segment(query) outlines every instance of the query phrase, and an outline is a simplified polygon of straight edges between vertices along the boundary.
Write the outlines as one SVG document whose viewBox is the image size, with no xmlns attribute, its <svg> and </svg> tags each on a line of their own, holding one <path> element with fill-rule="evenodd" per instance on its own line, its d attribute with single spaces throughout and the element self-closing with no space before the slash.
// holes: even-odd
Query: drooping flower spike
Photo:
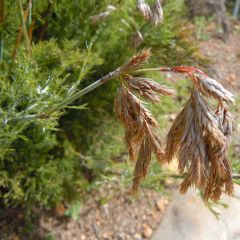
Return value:
<svg viewBox="0 0 240 240">
<path fill-rule="evenodd" d="M 227 157 L 227 153 L 233 130 L 233 117 L 223 105 L 225 102 L 229 105 L 234 102 L 233 95 L 219 83 L 197 68 L 185 66 L 157 68 L 141 69 L 142 65 L 147 61 L 151 54 L 149 50 L 145 50 L 131 58 L 128 62 L 118 69 L 121 73 L 121 85 L 118 91 L 115 102 L 115 110 L 118 116 L 125 128 L 125 139 L 129 154 L 130 159 L 137 160 L 135 168 L 132 189 L 137 192 L 141 181 L 146 176 L 153 153 L 161 164 L 168 163 L 174 159 L 178 159 L 178 166 L 179 172 L 185 176 L 180 188 L 181 193 L 187 192 L 188 188 L 194 185 L 202 189 L 206 200 L 211 199 L 215 201 L 219 199 L 223 191 L 228 194 L 233 194 L 233 188 L 232 175 L 229 161 Z M 145 71 L 168 71 L 186 74 L 191 78 L 194 87 L 189 99 L 173 123 L 167 135 L 166 142 L 166 149 L 163 148 L 163 144 L 158 135 L 158 123 L 151 113 L 146 107 L 146 105 L 139 97 L 151 102 L 159 102 L 162 96 L 175 96 L 175 91 L 164 86 L 147 77 L 134 76 L 135 73 L 141 73 Z M 217 111 L 213 111 L 206 100 L 206 97 L 212 97 L 218 101 L 218 107 Z"/>
</svg>

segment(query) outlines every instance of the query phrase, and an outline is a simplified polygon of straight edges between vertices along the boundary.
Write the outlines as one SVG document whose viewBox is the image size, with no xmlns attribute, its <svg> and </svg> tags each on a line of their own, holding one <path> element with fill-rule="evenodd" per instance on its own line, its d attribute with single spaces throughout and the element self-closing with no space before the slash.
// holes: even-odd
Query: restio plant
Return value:
<svg viewBox="0 0 240 240">
<path fill-rule="evenodd" d="M 52 207 L 64 199 L 71 200 L 91 187 L 91 182 L 111 166 L 109 158 L 118 154 L 124 149 L 116 148 L 119 144 L 113 137 L 111 126 L 117 126 L 113 113 L 113 103 L 117 92 L 116 104 L 117 114 L 127 129 L 126 120 L 121 110 L 123 108 L 130 113 L 131 121 L 137 116 L 143 118 L 136 127 L 142 127 L 138 141 L 133 143 L 135 130 L 126 130 L 126 142 L 132 159 L 138 158 L 133 187 L 137 189 L 140 181 L 146 174 L 147 164 L 150 160 L 149 155 L 154 152 L 160 160 L 166 154 L 157 134 L 157 123 L 141 101 L 136 97 L 135 93 L 153 102 L 159 101 L 159 95 L 174 95 L 175 91 L 139 75 L 150 71 L 149 66 L 168 65 L 172 71 L 174 65 L 191 64 L 202 61 L 196 53 L 196 48 L 188 40 L 189 32 L 181 27 L 184 23 L 184 0 L 165 0 L 163 8 L 159 0 L 150 5 L 143 1 L 112 1 L 108 0 L 100 1 L 95 0 L 67 1 L 6 0 L 0 0 L 0 36 L 1 40 L 0 57 L 0 125 L 0 200 L 2 208 L 9 206 L 22 206 L 30 208 L 33 206 Z M 135 52 L 151 46 L 152 60 L 147 63 L 148 70 L 140 68 L 151 53 L 147 50 L 142 51 L 126 64 L 121 67 L 122 63 Z M 100 88 L 96 88 L 112 78 L 121 80 L 119 89 L 119 81 L 110 81 Z M 221 186 L 225 183 L 225 178 L 221 176 Z M 193 70 L 192 72 L 196 78 L 201 78 Z M 144 160 L 147 153 L 148 162 Z M 119 126 L 116 131 L 122 132 Z M 110 141 L 112 147 L 107 147 Z M 92 110 L 83 110 L 85 107 Z M 141 169 L 142 163 L 145 170 Z M 96 136 L 101 136 L 96 140 Z"/>
</svg>

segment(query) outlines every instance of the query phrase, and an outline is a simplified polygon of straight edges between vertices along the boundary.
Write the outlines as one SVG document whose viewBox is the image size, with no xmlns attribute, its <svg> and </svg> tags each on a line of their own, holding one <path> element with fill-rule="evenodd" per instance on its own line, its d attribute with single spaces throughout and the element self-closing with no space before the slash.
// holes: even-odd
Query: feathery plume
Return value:
<svg viewBox="0 0 240 240">
<path fill-rule="evenodd" d="M 137 192 L 139 188 L 141 180 L 144 179 L 147 173 L 149 165 L 151 161 L 152 147 L 150 142 L 147 137 L 145 137 L 142 142 L 139 153 L 137 161 L 134 172 L 134 175 L 132 187 L 133 192 Z"/>
<path fill-rule="evenodd" d="M 166 146 L 164 160 L 165 163 L 170 163 L 174 158 L 178 157 L 178 154 L 182 137 L 184 132 L 184 128 L 186 121 L 186 112 L 190 103 L 188 101 L 184 108 L 181 111 L 176 117 L 167 135 L 166 140 Z"/>
<path fill-rule="evenodd" d="M 150 49 L 143 49 L 143 50 L 138 53 L 138 54 L 134 56 L 125 64 L 121 67 L 120 68 L 121 71 L 127 71 L 134 70 L 139 68 L 150 58 L 151 54 L 151 53 Z"/>
<path fill-rule="evenodd" d="M 196 73 L 194 73 L 191 78 L 192 79 L 194 84 L 199 90 L 202 94 L 208 97 L 212 97 L 218 100 L 219 102 L 224 101 L 227 103 L 234 103 L 234 97 L 232 93 L 227 90 L 219 83 L 216 80 L 202 74 Z"/>
<path fill-rule="evenodd" d="M 231 140 L 231 136 L 233 132 L 234 128 L 234 121 L 233 117 L 230 113 L 225 110 L 220 111 L 222 112 L 218 112 L 216 117 L 219 123 L 219 127 L 224 135 L 228 140 L 227 144 L 224 146 L 217 143 L 211 144 L 208 150 L 208 154 L 212 160 L 210 176 L 207 184 L 205 192 L 205 196 L 204 196 L 206 200 L 211 199 L 215 201 L 219 199 L 221 195 L 222 189 L 223 188 L 227 194 L 231 195 L 234 189 L 233 188 L 232 175 L 229 161 L 227 155 L 229 145 Z"/>
<path fill-rule="evenodd" d="M 160 101 L 159 95 L 166 96 L 174 96 L 176 95 L 176 91 L 168 88 L 148 78 L 136 77 L 127 76 L 126 78 L 128 82 L 130 90 L 133 90 L 137 92 L 147 100 L 154 102 L 159 101 Z"/>
<path fill-rule="evenodd" d="M 160 0 L 156 0 L 153 8 L 151 20 L 154 25 L 157 26 L 162 23 L 163 19 L 163 11 L 162 6 Z"/>
<path fill-rule="evenodd" d="M 231 194 L 233 190 L 232 180 L 230 166 L 229 162 L 227 158 L 228 140 L 232 132 L 232 119 L 230 114 L 223 115 L 223 113 L 216 115 L 208 106 L 200 92 L 194 91 L 184 108 L 176 118 L 167 136 L 167 143 L 165 153 L 165 162 L 170 162 L 174 157 L 178 158 L 180 174 L 186 172 L 185 178 L 181 185 L 180 190 L 184 194 L 190 186 L 194 185 L 204 190 L 205 199 L 219 200 L 223 187 L 225 187 L 225 192 Z"/>
<path fill-rule="evenodd" d="M 141 144 L 142 140 L 146 134 L 146 126 L 153 128 L 158 126 L 157 122 L 152 116 L 149 110 L 145 108 L 142 101 L 133 95 L 126 87 L 122 85 L 119 89 L 115 101 L 115 110 L 119 118 L 125 127 L 125 139 L 129 152 L 129 156 L 131 160 L 135 160 L 138 154 L 139 148 Z"/>
<path fill-rule="evenodd" d="M 137 0 L 137 7 L 139 11 L 146 20 L 149 20 L 150 19 L 152 14 L 150 6 L 144 1 L 146 0 Z"/>
<path fill-rule="evenodd" d="M 145 107 L 143 102 L 139 99 L 126 87 L 122 84 L 118 91 L 115 101 L 115 110 L 119 118 L 124 125 L 125 129 L 125 140 L 128 150 L 129 156 L 131 160 L 135 160 L 137 158 L 132 189 L 135 191 L 138 189 L 141 180 L 143 179 L 147 172 L 148 166 L 150 162 L 152 153 L 154 153 L 160 162 L 163 158 L 164 152 L 162 148 L 161 142 L 156 132 L 156 128 L 158 125 L 157 121 L 153 118 L 150 111 Z"/>
</svg>

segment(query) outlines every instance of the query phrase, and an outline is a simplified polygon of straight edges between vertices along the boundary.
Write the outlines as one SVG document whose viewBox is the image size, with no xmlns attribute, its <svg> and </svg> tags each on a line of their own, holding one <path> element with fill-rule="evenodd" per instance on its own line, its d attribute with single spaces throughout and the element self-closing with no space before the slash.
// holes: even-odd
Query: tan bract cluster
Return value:
<svg viewBox="0 0 240 240">
<path fill-rule="evenodd" d="M 122 83 L 118 91 L 115 101 L 115 110 L 118 116 L 125 128 L 125 140 L 128 150 L 129 156 L 131 160 L 137 160 L 135 170 L 133 184 L 133 191 L 137 191 L 141 180 L 146 176 L 147 170 L 150 163 L 152 152 L 160 160 L 162 160 L 164 152 L 157 131 L 158 123 L 152 115 L 150 111 L 145 107 L 146 104 L 132 93 L 135 92 L 147 100 L 155 102 L 160 101 L 159 96 L 174 95 L 175 91 L 168 88 L 148 78 L 133 77 L 125 73 L 122 77 Z M 119 70 L 128 72 L 138 68 L 150 57 L 150 50 L 144 50 L 132 58 L 124 65 Z"/>
<path fill-rule="evenodd" d="M 193 82 L 202 94 L 208 97 L 212 97 L 219 101 L 224 101 L 228 103 L 234 103 L 234 98 L 232 93 L 231 93 L 227 90 L 219 83 L 216 80 L 202 74 L 194 73 L 192 78 Z"/>
<path fill-rule="evenodd" d="M 139 68 L 150 58 L 151 54 L 151 53 L 150 49 L 144 49 L 136 55 L 131 58 L 128 62 L 121 67 L 120 66 L 120 71 L 125 72 L 131 71 Z"/>
<path fill-rule="evenodd" d="M 153 6 L 151 8 L 149 5 L 145 0 L 137 0 L 137 7 L 139 11 L 145 19 L 150 21 L 156 26 L 162 23 L 163 19 L 163 9 L 160 0 L 156 0 Z"/>
<path fill-rule="evenodd" d="M 128 79 L 129 86 L 131 90 L 135 90 L 137 92 L 143 97 L 147 100 L 154 102 L 160 101 L 160 95 L 165 96 L 172 96 L 176 95 L 176 91 L 168 88 L 148 78 L 136 77 L 131 77 L 131 75 Z"/>
<path fill-rule="evenodd" d="M 223 111 L 215 113 L 210 109 L 200 92 L 194 91 L 184 108 L 177 116 L 167 136 L 167 145 L 165 155 L 165 161 L 170 162 L 173 158 L 177 157 L 179 164 L 179 169 L 180 173 L 186 172 L 185 179 L 181 185 L 181 192 L 185 193 L 190 186 L 195 185 L 203 190 L 206 199 L 217 200 L 219 199 L 224 186 L 226 193 L 231 194 L 233 191 L 233 186 L 230 166 L 227 157 L 227 151 L 232 130 L 233 120 L 231 116 Z"/>
<path fill-rule="evenodd" d="M 156 131 L 158 124 L 156 120 L 153 117 L 150 111 L 145 107 L 143 102 L 138 98 L 134 95 L 122 84 L 118 91 L 115 101 L 115 110 L 119 118 L 124 125 L 125 129 L 125 139 L 131 161 L 137 159 L 134 177 L 133 186 L 133 190 L 137 191 L 141 180 L 145 177 L 150 162 L 152 151 L 158 159 L 162 159 L 163 155 L 163 151 L 162 147 L 161 142 Z"/>
<path fill-rule="evenodd" d="M 210 199 L 215 201 L 219 199 L 223 191 L 228 194 L 233 194 L 233 186 L 231 169 L 227 154 L 234 126 L 234 120 L 232 115 L 228 111 L 224 104 L 228 106 L 234 102 L 233 95 L 215 80 L 207 76 L 204 72 L 192 67 L 157 68 L 163 71 L 172 71 L 182 73 L 187 73 L 193 83 L 193 88 L 191 96 L 173 123 L 166 137 L 166 145 L 165 150 L 159 138 L 158 131 L 158 123 L 149 110 L 144 106 L 147 105 L 134 94 L 136 94 L 148 101 L 155 102 L 160 101 L 160 96 L 175 96 L 176 92 L 156 82 L 149 78 L 131 76 L 137 72 L 143 72 L 138 70 L 150 55 L 150 50 L 144 50 L 131 58 L 128 62 L 118 69 L 121 74 L 121 85 L 118 91 L 115 101 L 115 110 L 118 116 L 125 128 L 125 139 L 130 159 L 137 160 L 134 173 L 133 184 L 133 190 L 137 192 L 141 180 L 146 176 L 152 155 L 156 156 L 160 163 L 169 163 L 174 159 L 178 159 L 178 166 L 179 172 L 183 174 L 184 178 L 180 190 L 183 194 L 190 187 L 194 185 L 202 189 L 206 200 Z M 207 101 L 207 97 L 213 97 L 218 103 L 217 111 L 213 111 Z"/>
</svg>

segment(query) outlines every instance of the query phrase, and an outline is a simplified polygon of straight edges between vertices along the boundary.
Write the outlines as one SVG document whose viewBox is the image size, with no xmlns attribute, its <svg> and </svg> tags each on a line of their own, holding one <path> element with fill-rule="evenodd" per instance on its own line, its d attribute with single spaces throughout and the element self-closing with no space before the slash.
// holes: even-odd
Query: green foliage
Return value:
<svg viewBox="0 0 240 240">
<path fill-rule="evenodd" d="M 0 197 L 2 206 L 10 205 L 12 206 L 21 205 L 30 207 L 34 205 L 50 207 L 64 199 L 73 200 L 88 188 L 93 179 L 98 179 L 112 168 L 114 164 L 112 159 L 124 151 L 123 132 L 113 115 L 113 100 L 118 84 L 117 80 L 107 84 L 75 102 L 72 108 L 54 112 L 49 118 L 30 118 L 29 115 L 38 115 L 61 104 L 63 100 L 67 100 L 75 93 L 123 63 L 136 51 L 144 47 L 151 47 L 154 55 L 149 65 L 174 65 L 189 64 L 199 60 L 195 54 L 196 48 L 188 40 L 189 33 L 184 27 L 185 10 L 183 0 L 165 0 L 164 9 L 165 18 L 162 26 L 155 27 L 145 21 L 136 10 L 135 0 L 126 1 L 120 0 L 107 0 L 99 1 L 95 0 L 67 1 L 33 1 L 33 19 L 34 25 L 32 51 L 31 58 L 26 58 L 23 41 L 19 46 L 17 56 L 14 61 L 12 57 L 20 22 L 16 17 L 17 7 L 15 1 L 9 0 L 6 6 L 7 16 L 4 28 L 5 45 L 0 77 Z M 168 112 L 174 112 L 177 106 L 171 100 L 165 99 L 161 105 L 154 107 L 156 114 L 164 114 Z M 109 16 L 96 23 L 91 23 L 90 17 L 106 10 L 110 4 L 117 8 Z M 142 34 L 145 40 L 138 46 L 134 46 L 133 41 L 134 34 L 138 29 Z M 25 9 L 28 1 L 23 1 Z M 28 31 L 31 25 L 27 23 Z M 80 110 L 85 106 L 86 110 Z"/>
<path fill-rule="evenodd" d="M 4 203 L 13 205 L 26 202 L 27 204 L 33 203 L 46 206 L 51 205 L 61 200 L 65 194 L 65 187 L 75 188 L 74 181 L 78 178 L 80 173 L 75 172 L 76 168 L 80 169 L 80 160 L 75 155 L 70 153 L 66 154 L 61 142 L 58 138 L 59 131 L 56 128 L 58 124 L 57 119 L 62 113 L 57 111 L 49 118 L 40 118 L 28 119 L 29 114 L 41 114 L 47 109 L 61 102 L 66 99 L 78 90 L 78 86 L 83 75 L 88 74 L 92 66 L 101 63 L 100 59 L 94 54 L 87 51 L 81 51 L 76 47 L 76 43 L 72 41 L 65 42 L 61 48 L 54 40 L 46 42 L 37 43 L 33 49 L 34 62 L 29 61 L 24 57 L 23 53 L 19 53 L 18 58 L 8 71 L 8 74 L 1 75 L 0 87 L 1 95 L 0 101 L 1 111 L 0 121 L 2 126 L 0 130 L 0 170 L 1 198 Z M 85 61 L 90 61 L 85 69 L 80 69 L 85 63 Z M 78 79 L 74 82 L 72 78 Z"/>
</svg>

